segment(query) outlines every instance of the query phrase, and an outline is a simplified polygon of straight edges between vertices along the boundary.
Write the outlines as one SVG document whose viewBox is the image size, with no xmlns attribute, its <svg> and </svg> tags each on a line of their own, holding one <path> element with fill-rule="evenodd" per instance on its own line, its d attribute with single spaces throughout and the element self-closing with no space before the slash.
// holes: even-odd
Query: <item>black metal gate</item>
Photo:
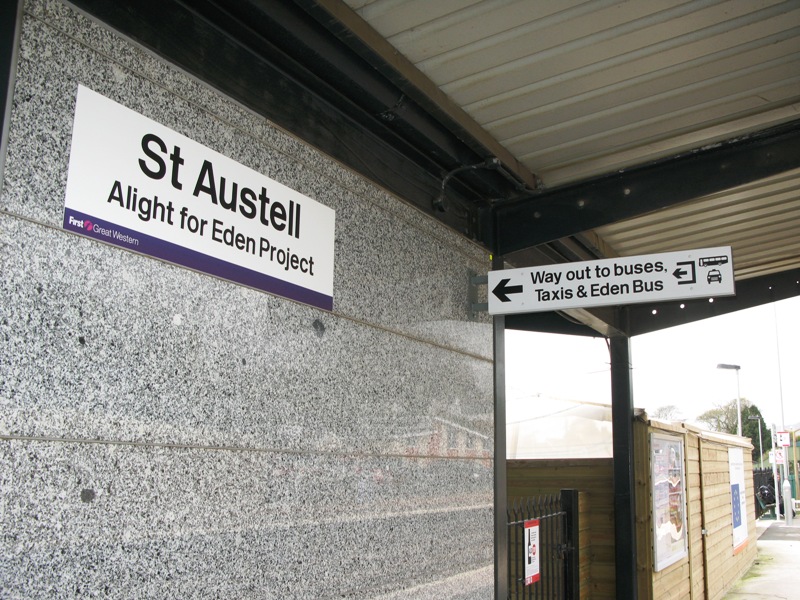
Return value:
<svg viewBox="0 0 800 600">
<path fill-rule="evenodd" d="M 760 518 L 765 512 L 771 512 L 775 510 L 775 490 L 773 472 L 771 469 L 753 469 L 755 505 L 756 518 Z"/>
<path fill-rule="evenodd" d="M 578 507 L 578 490 L 561 490 L 560 494 L 539 496 L 515 501 L 508 510 L 509 544 L 508 552 L 509 562 L 509 600 L 579 600 Z M 539 576 L 537 581 L 526 585 L 526 566 L 531 560 L 531 547 L 526 536 L 526 524 L 538 520 L 538 544 Z"/>
</svg>

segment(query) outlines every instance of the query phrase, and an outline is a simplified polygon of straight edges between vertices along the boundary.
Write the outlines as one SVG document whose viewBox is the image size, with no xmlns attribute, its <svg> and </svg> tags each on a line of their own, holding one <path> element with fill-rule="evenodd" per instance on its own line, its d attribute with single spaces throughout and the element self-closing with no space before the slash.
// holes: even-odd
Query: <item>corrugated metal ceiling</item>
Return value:
<svg viewBox="0 0 800 600">
<path fill-rule="evenodd" d="M 436 0 L 345 0 L 348 5 L 504 147 L 550 187 L 621 169 L 773 126 L 800 117 L 800 1 L 708 0 L 589 0 Z M 733 245 L 737 279 L 800 266 L 800 172 L 793 173 L 596 230 L 615 254 L 630 255 L 716 245 Z"/>
<path fill-rule="evenodd" d="M 800 171 L 796 170 L 760 182 L 741 187 L 723 194 L 713 194 L 698 200 L 653 214 L 604 227 L 598 231 L 606 242 L 626 256 L 677 249 L 732 245 L 737 280 L 770 274 L 797 266 L 800 253 Z"/>
</svg>

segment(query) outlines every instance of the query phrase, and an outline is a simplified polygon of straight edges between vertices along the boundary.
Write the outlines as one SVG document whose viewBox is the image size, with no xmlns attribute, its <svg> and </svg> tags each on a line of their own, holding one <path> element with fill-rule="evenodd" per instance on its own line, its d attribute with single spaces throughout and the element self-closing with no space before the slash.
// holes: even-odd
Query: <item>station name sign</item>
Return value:
<svg viewBox="0 0 800 600">
<path fill-rule="evenodd" d="M 335 211 L 278 182 L 85 87 L 78 87 L 65 201 L 64 229 L 205 273 L 328 310 L 333 309 Z"/>
<path fill-rule="evenodd" d="M 712 248 L 546 266 L 492 271 L 488 273 L 489 313 L 499 315 L 630 304 L 704 297 L 734 296 L 735 292 L 731 247 Z"/>
</svg>

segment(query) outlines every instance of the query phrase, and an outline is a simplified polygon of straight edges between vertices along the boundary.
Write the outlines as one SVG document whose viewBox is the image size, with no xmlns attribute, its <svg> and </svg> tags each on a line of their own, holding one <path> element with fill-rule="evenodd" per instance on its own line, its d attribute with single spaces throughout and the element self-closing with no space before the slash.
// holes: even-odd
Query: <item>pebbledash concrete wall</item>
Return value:
<svg viewBox="0 0 800 600">
<path fill-rule="evenodd" d="M 492 354 L 490 321 L 471 322 L 466 309 L 468 271 L 486 271 L 488 256 L 462 239 L 298 140 L 58 0 L 31 0 L 25 4 L 0 202 L 0 591 L 2 598 L 243 598 L 486 599 L 493 593 L 492 468 Z M 77 85 L 84 85 L 336 210 L 334 312 L 325 312 L 66 232 L 61 226 Z"/>
</svg>

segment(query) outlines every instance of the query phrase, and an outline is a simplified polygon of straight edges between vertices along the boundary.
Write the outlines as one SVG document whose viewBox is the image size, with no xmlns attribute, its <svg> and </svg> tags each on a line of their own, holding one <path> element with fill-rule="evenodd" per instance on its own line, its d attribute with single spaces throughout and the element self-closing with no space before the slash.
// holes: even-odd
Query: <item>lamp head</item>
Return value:
<svg viewBox="0 0 800 600">
<path fill-rule="evenodd" d="M 716 368 L 720 369 L 737 370 L 737 372 L 741 368 L 739 365 L 727 364 L 718 364 Z"/>
</svg>

